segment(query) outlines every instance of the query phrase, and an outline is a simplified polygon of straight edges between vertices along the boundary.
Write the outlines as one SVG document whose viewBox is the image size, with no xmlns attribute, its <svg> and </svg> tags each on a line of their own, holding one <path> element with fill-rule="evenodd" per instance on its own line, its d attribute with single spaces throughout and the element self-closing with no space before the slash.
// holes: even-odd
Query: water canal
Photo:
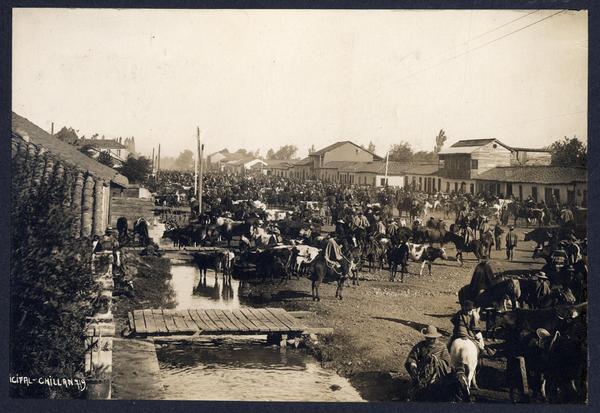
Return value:
<svg viewBox="0 0 600 413">
<path fill-rule="evenodd" d="M 191 400 L 291 401 L 362 401 L 361 397 L 346 379 L 329 370 L 323 369 L 318 361 L 304 350 L 289 346 L 283 351 L 278 346 L 266 346 L 266 336 L 215 336 L 187 342 L 156 342 L 156 346 L 162 383 L 165 389 L 164 399 Z M 208 272 L 205 283 L 199 285 L 200 273 L 194 264 L 179 262 L 172 264 L 172 278 L 170 282 L 175 293 L 176 309 L 230 309 L 243 308 L 249 305 L 241 302 L 238 294 L 240 287 L 239 281 L 226 282 L 220 274 L 217 278 L 212 270 Z M 159 224 L 152 229 L 151 234 L 155 240 L 159 240 L 163 225 Z"/>
</svg>

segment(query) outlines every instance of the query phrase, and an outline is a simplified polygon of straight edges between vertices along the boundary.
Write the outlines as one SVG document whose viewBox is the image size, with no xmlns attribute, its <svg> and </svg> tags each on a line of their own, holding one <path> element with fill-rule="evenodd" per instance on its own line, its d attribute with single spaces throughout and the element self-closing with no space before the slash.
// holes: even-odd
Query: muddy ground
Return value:
<svg viewBox="0 0 600 413">
<path fill-rule="evenodd" d="M 280 307 L 290 310 L 307 310 L 315 313 L 306 320 L 310 326 L 333 327 L 335 332 L 332 336 L 321 338 L 321 353 L 319 357 L 325 367 L 332 368 L 349 379 L 366 400 L 406 400 L 409 386 L 409 379 L 404 367 L 405 360 L 413 345 L 422 339 L 420 331 L 428 325 L 435 325 L 444 336 L 440 340 L 447 340 L 452 332 L 451 317 L 459 309 L 457 294 L 459 288 L 468 283 L 477 261 L 472 254 L 464 254 L 465 260 L 463 267 L 456 261 L 439 261 L 434 264 L 432 276 L 419 276 L 420 264 L 410 263 L 409 274 L 402 283 L 389 281 L 388 270 L 368 272 L 368 267 L 360 275 L 360 285 L 344 288 L 343 300 L 334 299 L 335 284 L 323 284 L 320 291 L 321 302 L 312 301 L 310 294 L 311 284 L 307 278 L 289 280 L 283 284 L 275 285 L 252 282 L 249 294 L 261 301 L 258 305 Z M 505 360 L 483 360 L 477 376 L 480 390 L 474 392 L 477 401 L 508 402 L 509 398 L 504 381 Z M 539 269 L 544 263 L 543 259 L 532 260 L 532 254 L 535 243 L 522 241 L 527 228 L 515 228 L 520 241 L 513 262 L 506 261 L 505 251 L 492 251 L 492 265 L 495 272 L 511 269 Z M 448 256 L 455 256 L 455 251 L 452 245 L 446 245 Z"/>
</svg>

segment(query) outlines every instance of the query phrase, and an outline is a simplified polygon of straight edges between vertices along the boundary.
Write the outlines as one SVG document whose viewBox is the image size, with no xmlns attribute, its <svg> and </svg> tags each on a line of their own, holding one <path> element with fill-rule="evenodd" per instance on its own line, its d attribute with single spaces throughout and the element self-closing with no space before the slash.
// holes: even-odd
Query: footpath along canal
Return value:
<svg viewBox="0 0 600 413">
<path fill-rule="evenodd" d="M 149 352 L 151 343 L 155 350 L 155 356 L 150 354 L 152 375 L 146 379 L 153 383 L 146 389 L 140 388 L 140 392 L 148 398 L 184 400 L 303 401 L 362 401 L 361 397 L 348 381 L 331 370 L 322 368 L 319 362 L 304 348 L 268 346 L 266 335 L 244 336 L 221 335 L 217 336 L 202 336 L 189 340 L 174 340 L 167 337 L 155 337 L 151 340 L 135 340 L 145 343 L 137 347 Z M 190 260 L 182 259 L 182 253 L 171 260 L 170 278 L 165 282 L 165 294 L 169 296 L 170 308 L 177 310 L 199 309 L 224 309 L 231 310 L 251 307 L 240 299 L 240 281 L 233 279 L 229 280 L 209 270 L 205 282 L 200 283 L 200 271 Z M 136 398 L 135 392 L 117 378 L 115 396 L 121 398 Z M 134 351 L 117 342 L 113 358 L 127 358 Z M 159 241 L 164 226 L 158 223 L 151 229 L 151 237 Z M 115 360 L 116 373 L 123 361 Z M 134 385 L 143 387 L 143 380 Z M 154 398 L 152 392 L 159 392 Z"/>
</svg>

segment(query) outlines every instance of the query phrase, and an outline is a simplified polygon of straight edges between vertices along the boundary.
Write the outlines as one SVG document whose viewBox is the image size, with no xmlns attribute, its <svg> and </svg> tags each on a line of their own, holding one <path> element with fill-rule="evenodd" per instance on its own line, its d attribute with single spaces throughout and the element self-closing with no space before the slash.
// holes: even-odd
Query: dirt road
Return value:
<svg viewBox="0 0 600 413">
<path fill-rule="evenodd" d="M 418 276 L 420 264 L 412 262 L 409 268 L 410 275 L 405 278 L 404 283 L 390 282 L 387 270 L 372 273 L 364 272 L 360 274 L 360 285 L 345 288 L 343 301 L 334 298 L 335 284 L 324 284 L 321 288 L 321 302 L 313 302 L 310 296 L 310 282 L 306 277 L 299 280 L 293 279 L 282 285 L 276 286 L 254 284 L 251 293 L 263 297 L 265 305 L 282 307 L 291 310 L 312 310 L 316 314 L 307 320 L 311 325 L 335 328 L 333 336 L 322 338 L 320 357 L 325 367 L 332 368 L 349 379 L 366 400 L 405 400 L 408 388 L 408 376 L 403 366 L 411 347 L 423 338 L 420 331 L 428 325 L 435 325 L 444 336 L 441 340 L 447 340 L 453 330 L 449 319 L 458 310 L 457 293 L 460 287 L 468 283 L 477 261 L 472 254 L 464 254 L 465 260 L 463 267 L 456 261 L 437 261 L 433 267 L 433 275 Z M 477 375 L 481 390 L 474 393 L 478 401 L 509 402 L 504 382 L 504 362 L 485 359 Z M 511 269 L 539 269 L 544 263 L 543 259 L 532 260 L 532 254 L 535 243 L 523 241 L 526 228 L 516 228 L 519 244 L 512 262 L 507 261 L 505 251 L 492 251 L 492 265 L 495 272 Z M 453 246 L 446 245 L 448 257 L 456 255 Z"/>
</svg>

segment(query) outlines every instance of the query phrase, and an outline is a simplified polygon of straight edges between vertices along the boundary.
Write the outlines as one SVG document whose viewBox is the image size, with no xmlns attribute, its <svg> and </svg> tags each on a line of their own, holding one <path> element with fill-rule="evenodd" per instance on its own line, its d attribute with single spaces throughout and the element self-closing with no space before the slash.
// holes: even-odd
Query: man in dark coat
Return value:
<svg viewBox="0 0 600 413">
<path fill-rule="evenodd" d="M 494 228 L 494 234 L 496 250 L 501 250 L 501 236 L 503 233 L 504 232 L 501 227 L 499 223 L 496 223 L 496 224 Z"/>
<path fill-rule="evenodd" d="M 518 240 L 517 237 L 516 233 L 514 233 L 514 228 L 511 224 L 511 226 L 509 226 L 509 232 L 506 237 L 506 247 L 507 259 L 508 259 L 512 261 L 514 257 L 514 249 L 517 245 Z"/>
<path fill-rule="evenodd" d="M 442 336 L 437 330 L 436 326 L 429 326 L 421 331 L 426 339 L 418 343 L 413 347 L 408 356 L 405 363 L 405 367 L 411 378 L 413 383 L 413 388 L 412 392 L 415 399 L 419 399 L 428 388 L 441 380 L 451 372 L 450 361 L 450 356 L 445 345 L 437 340 Z"/>
<path fill-rule="evenodd" d="M 408 271 L 407 270 L 409 255 L 409 248 L 407 242 L 405 238 L 401 238 L 401 243 L 399 249 L 400 260 L 401 270 L 401 282 L 403 282 L 404 276 Z"/>
<path fill-rule="evenodd" d="M 476 310 L 472 301 L 466 300 L 459 311 L 452 317 L 451 321 L 454 327 L 453 330 L 453 334 L 448 344 L 448 348 L 450 348 L 453 341 L 458 338 L 469 339 L 473 341 L 480 350 L 484 350 L 483 336 L 479 327 L 479 318 L 476 314 Z"/>
</svg>

